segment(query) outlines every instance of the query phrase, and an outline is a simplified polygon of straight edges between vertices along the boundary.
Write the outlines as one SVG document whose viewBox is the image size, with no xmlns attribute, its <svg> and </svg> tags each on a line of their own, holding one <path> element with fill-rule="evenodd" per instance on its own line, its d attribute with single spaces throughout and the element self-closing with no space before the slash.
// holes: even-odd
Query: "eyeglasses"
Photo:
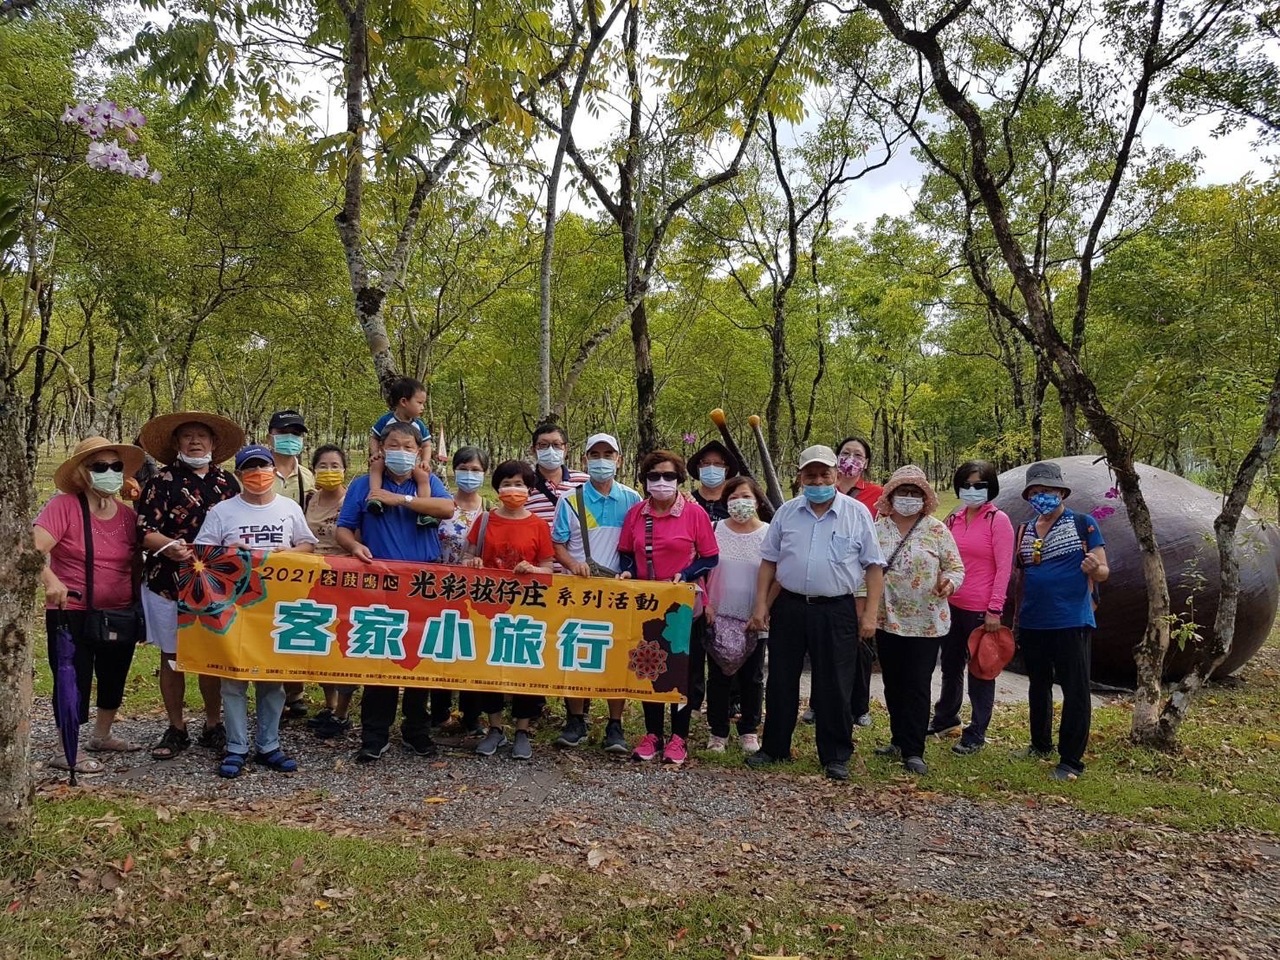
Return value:
<svg viewBox="0 0 1280 960">
<path fill-rule="evenodd" d="M 650 482 L 654 482 L 662 480 L 669 481 L 678 481 L 679 477 L 678 473 L 671 471 L 653 471 L 645 474 L 645 479 Z"/>
<path fill-rule="evenodd" d="M 566 445 L 563 443 L 551 442 L 542 442 L 535 444 L 535 450 L 540 451 L 553 449 L 562 451 L 566 449 Z"/>
<path fill-rule="evenodd" d="M 1044 541 L 1040 538 L 1035 538 L 1031 545 L 1032 561 L 1035 566 L 1041 563 Z"/>
<path fill-rule="evenodd" d="M 88 470 L 93 473 L 98 474 L 109 472 L 123 472 L 124 468 L 123 462 L 119 461 L 111 462 L 96 462 L 88 466 Z"/>
</svg>

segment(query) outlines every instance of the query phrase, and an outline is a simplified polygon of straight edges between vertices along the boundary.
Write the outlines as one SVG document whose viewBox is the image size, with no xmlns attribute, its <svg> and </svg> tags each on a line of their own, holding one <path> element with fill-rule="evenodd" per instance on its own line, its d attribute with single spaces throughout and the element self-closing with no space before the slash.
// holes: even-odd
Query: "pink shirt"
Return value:
<svg viewBox="0 0 1280 960">
<path fill-rule="evenodd" d="M 94 554 L 94 589 L 93 608 L 106 610 L 127 608 L 133 601 L 133 566 L 137 543 L 137 522 L 135 510 L 118 501 L 116 515 L 108 521 L 91 516 Z M 79 598 L 68 596 L 66 609 L 81 610 L 87 609 L 83 516 L 78 496 L 61 493 L 53 496 L 33 522 L 50 534 L 56 542 L 50 553 L 51 570 L 70 592 L 80 594 Z"/>
<path fill-rule="evenodd" d="M 653 554 L 654 576 L 650 579 L 646 559 L 646 516 L 650 515 L 650 502 L 647 498 L 631 508 L 624 519 L 618 547 L 619 552 L 633 554 L 638 579 L 670 580 L 692 563 L 695 558 L 718 556 L 719 548 L 713 527 L 704 509 L 684 494 L 679 494 L 671 512 L 665 515 L 653 514 Z"/>
<path fill-rule="evenodd" d="M 964 567 L 965 577 L 962 585 L 950 599 L 950 603 L 960 609 L 973 612 L 1002 611 L 1013 566 L 1014 534 L 1010 518 L 991 503 L 985 503 L 971 522 L 966 519 L 967 512 L 963 507 L 947 518 L 946 523 L 957 545 Z"/>
</svg>

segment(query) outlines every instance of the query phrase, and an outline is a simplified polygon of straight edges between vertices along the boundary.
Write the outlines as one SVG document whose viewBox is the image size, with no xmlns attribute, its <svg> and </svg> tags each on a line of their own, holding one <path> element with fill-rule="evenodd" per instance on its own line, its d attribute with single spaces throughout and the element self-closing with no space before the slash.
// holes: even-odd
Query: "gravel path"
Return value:
<svg viewBox="0 0 1280 960">
<path fill-rule="evenodd" d="M 950 798 L 925 791 L 905 777 L 893 786 L 859 787 L 862 757 L 855 758 L 852 783 L 840 786 L 816 777 L 757 773 L 694 763 L 680 770 L 613 760 L 592 747 L 564 753 L 539 745 L 532 763 L 479 758 L 456 739 L 431 761 L 393 749 L 375 766 L 353 763 L 354 738 L 336 744 L 317 741 L 295 723 L 286 729 L 285 742 L 302 767 L 291 777 L 252 767 L 235 782 L 216 777 L 214 754 L 194 747 L 172 762 L 156 763 L 145 753 L 106 757 L 107 775 L 86 782 L 90 791 L 119 791 L 178 809 L 200 807 L 341 832 L 403 831 L 481 858 L 527 857 L 635 879 L 660 891 L 733 882 L 765 894 L 771 884 L 800 884 L 812 899 L 840 909 L 894 895 L 935 894 L 975 902 L 983 919 L 975 935 L 1028 937 L 1069 942 L 1104 953 L 1127 932 L 1140 932 L 1153 940 L 1198 956 L 1280 957 L 1280 840 L 1242 833 L 1198 835 L 1078 811 L 1057 798 L 1028 799 L 1024 805 Z M 118 723 L 118 734 L 147 744 L 156 738 L 161 720 L 134 718 Z M 47 756 L 54 739 L 47 703 L 38 703 L 34 736 L 38 756 Z M 56 783 L 56 771 L 39 769 L 44 785 Z"/>
</svg>

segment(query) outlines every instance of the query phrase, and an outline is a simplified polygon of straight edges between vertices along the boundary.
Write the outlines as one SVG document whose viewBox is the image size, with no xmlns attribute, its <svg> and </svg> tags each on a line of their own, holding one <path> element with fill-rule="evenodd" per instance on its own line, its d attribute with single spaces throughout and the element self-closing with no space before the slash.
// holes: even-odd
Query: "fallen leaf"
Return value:
<svg viewBox="0 0 1280 960">
<path fill-rule="evenodd" d="M 303 873 L 305 869 L 305 861 L 303 856 L 299 855 L 292 862 L 289 869 L 290 873 L 297 874 Z"/>
<path fill-rule="evenodd" d="M 123 882 L 123 877 L 117 870 L 111 867 L 108 867 L 104 869 L 99 877 L 99 882 L 103 890 L 112 891 L 120 887 Z"/>
<path fill-rule="evenodd" d="M 320 910 L 326 910 L 330 908 L 329 902 L 321 899 L 316 899 L 318 900 L 313 901 L 313 905 Z"/>
<path fill-rule="evenodd" d="M 122 866 L 122 872 L 127 874 L 134 869 L 135 861 L 132 854 L 127 854 Z"/>
<path fill-rule="evenodd" d="M 9 914 L 17 913 L 21 908 L 21 901 L 17 900 L 13 900 L 8 906 L 6 912 Z"/>
<path fill-rule="evenodd" d="M 448 798 L 441 796 L 432 796 L 425 798 L 424 802 L 427 804 L 444 804 L 449 802 Z"/>
</svg>

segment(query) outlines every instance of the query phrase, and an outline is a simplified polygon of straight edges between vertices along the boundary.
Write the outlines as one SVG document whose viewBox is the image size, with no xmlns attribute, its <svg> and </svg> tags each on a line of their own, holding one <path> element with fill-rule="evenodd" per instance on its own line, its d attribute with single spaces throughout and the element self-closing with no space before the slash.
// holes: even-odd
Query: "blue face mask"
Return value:
<svg viewBox="0 0 1280 960">
<path fill-rule="evenodd" d="M 804 485 L 802 488 L 803 494 L 808 502 L 819 504 L 826 503 L 832 500 L 836 493 L 836 487 L 832 484 L 825 485 Z"/>
<path fill-rule="evenodd" d="M 726 468 L 722 466 L 713 465 L 710 465 L 699 468 L 699 479 L 703 485 L 713 488 L 717 488 L 723 484 L 726 478 Z"/>
<path fill-rule="evenodd" d="M 384 453 L 384 459 L 387 470 L 396 475 L 404 475 L 412 472 L 417 462 L 417 451 L 389 450 Z"/>
<path fill-rule="evenodd" d="M 302 437 L 292 434 L 278 434 L 272 436 L 272 443 L 274 451 L 287 456 L 296 456 L 301 453 L 304 445 Z"/>
<path fill-rule="evenodd" d="M 1062 497 L 1056 493 L 1034 493 L 1028 500 L 1029 504 L 1036 513 L 1042 516 L 1052 513 L 1062 505 Z"/>
<path fill-rule="evenodd" d="M 480 488 L 484 480 L 485 475 L 483 471 L 464 470 L 456 470 L 455 475 L 456 483 L 459 490 L 466 492 L 474 492 Z"/>
<path fill-rule="evenodd" d="M 591 480 L 602 483 L 612 480 L 616 474 L 617 464 L 611 459 L 588 459 L 587 464 L 587 471 Z"/>
</svg>

